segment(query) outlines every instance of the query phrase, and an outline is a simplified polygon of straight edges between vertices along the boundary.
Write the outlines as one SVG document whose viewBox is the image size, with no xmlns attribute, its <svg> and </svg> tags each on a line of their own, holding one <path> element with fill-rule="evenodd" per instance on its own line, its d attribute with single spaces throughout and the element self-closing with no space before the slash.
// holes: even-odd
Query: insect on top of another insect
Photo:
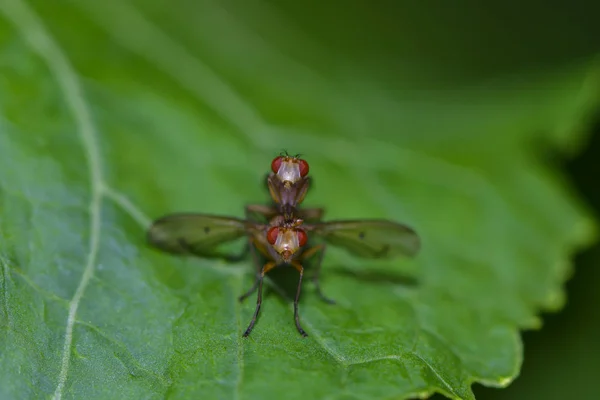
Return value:
<svg viewBox="0 0 600 400">
<path fill-rule="evenodd" d="M 166 215 L 154 221 L 147 233 L 148 241 L 153 247 L 173 254 L 209 257 L 222 255 L 218 250 L 219 246 L 245 237 L 256 268 L 256 279 L 252 287 L 238 299 L 243 300 L 258 289 L 256 308 L 250 323 L 243 335 L 248 336 L 254 328 L 262 303 L 262 290 L 264 275 L 277 266 L 291 266 L 300 274 L 294 300 L 294 318 L 297 330 L 303 336 L 308 336 L 300 324 L 298 308 L 305 262 L 310 259 L 314 260 L 312 278 L 317 293 L 326 303 L 336 304 L 322 293 L 319 281 L 320 272 L 327 245 L 340 247 L 363 259 L 390 258 L 403 255 L 409 257 L 416 255 L 420 248 L 420 238 L 412 228 L 393 221 L 377 219 L 322 221 L 323 209 L 319 208 L 300 209 L 296 207 L 302 200 L 308 187 L 308 164 L 297 157 L 290 157 L 286 154 L 273 159 L 272 172 L 268 178 L 270 193 L 279 206 L 248 205 L 245 210 L 246 219 L 195 213 L 183 213 Z M 285 199 L 291 200 L 285 208 L 278 200 Z M 320 239 L 321 243 L 311 243 Z M 286 197 L 287 193 L 294 196 Z M 297 196 L 303 190 L 302 196 Z"/>
<path fill-rule="evenodd" d="M 290 219 L 298 205 L 304 200 L 309 187 L 310 178 L 307 176 L 309 171 L 309 164 L 298 155 L 291 156 L 284 152 L 271 161 L 271 172 L 267 179 L 267 183 L 271 197 L 278 206 L 279 212 L 285 215 L 289 215 Z"/>
</svg>

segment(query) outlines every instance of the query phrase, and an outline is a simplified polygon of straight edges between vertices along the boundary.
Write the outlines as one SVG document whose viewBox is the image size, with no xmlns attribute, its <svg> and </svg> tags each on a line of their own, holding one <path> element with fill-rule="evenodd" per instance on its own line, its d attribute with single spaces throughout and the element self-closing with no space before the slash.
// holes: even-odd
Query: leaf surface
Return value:
<svg viewBox="0 0 600 400">
<path fill-rule="evenodd" d="M 450 398 L 472 399 L 472 382 L 504 387 L 517 376 L 522 359 L 519 329 L 538 327 L 540 310 L 561 308 L 571 252 L 593 239 L 594 223 L 553 164 L 541 160 L 550 151 L 572 151 L 581 145 L 588 112 L 597 108 L 598 69 L 590 49 L 581 47 L 577 64 L 565 51 L 526 72 L 518 45 L 508 47 L 502 65 L 488 62 L 494 53 L 481 43 L 481 70 L 473 59 L 451 62 L 445 71 L 427 41 L 420 50 L 390 47 L 384 25 L 363 37 L 382 46 L 338 46 L 344 32 L 355 39 L 354 22 L 370 20 L 360 7 L 339 17 L 339 36 L 328 34 L 320 19 L 337 15 L 326 6 L 315 20 L 292 7 L 265 2 L 177 2 L 172 6 L 159 1 L 56 2 L 7 0 L 0 3 L 0 366 L 1 398 L 127 398 L 347 399 L 402 398 L 439 392 Z M 320 302 L 309 279 L 304 282 L 300 308 L 302 322 L 310 337 L 302 340 L 294 326 L 290 297 L 298 276 L 292 269 L 273 271 L 259 320 L 250 338 L 240 337 L 254 310 L 253 300 L 241 304 L 235 299 L 254 282 L 250 259 L 239 263 L 175 257 L 147 248 L 144 235 L 151 219 L 173 212 L 199 212 L 243 217 L 243 205 L 269 199 L 263 180 L 271 159 L 284 148 L 309 160 L 314 181 L 305 205 L 326 207 L 330 219 L 387 218 L 413 226 L 422 238 L 422 250 L 415 260 L 365 261 L 338 250 L 328 250 L 321 279 L 324 292 L 339 302 L 333 306 Z M 436 32 L 464 56 L 463 32 L 448 24 Z M 404 27 L 414 38 L 427 29 Z"/>
</svg>

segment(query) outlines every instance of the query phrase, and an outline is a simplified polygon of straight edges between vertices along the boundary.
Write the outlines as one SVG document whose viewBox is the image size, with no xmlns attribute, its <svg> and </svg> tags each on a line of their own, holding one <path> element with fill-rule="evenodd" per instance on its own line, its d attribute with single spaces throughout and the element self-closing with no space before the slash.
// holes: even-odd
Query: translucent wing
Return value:
<svg viewBox="0 0 600 400">
<path fill-rule="evenodd" d="M 231 217 L 225 217 L 201 214 L 182 213 L 168 215 L 154 221 L 147 233 L 148 242 L 153 246 L 166 252 L 178 254 L 193 254 L 203 256 L 217 255 L 217 247 L 245 236 L 250 229 L 244 220 Z"/>
<path fill-rule="evenodd" d="M 389 258 L 401 255 L 408 256 L 414 256 L 420 249 L 420 238 L 413 229 L 405 225 L 386 220 L 342 220 L 319 223 L 308 226 L 308 230 L 322 237 L 330 244 L 344 248 L 352 254 L 365 258 Z"/>
<path fill-rule="evenodd" d="M 274 174 L 270 174 L 267 179 L 267 183 L 272 199 L 276 203 L 295 207 L 303 201 L 307 193 L 309 186 L 310 178 L 306 177 L 302 178 L 287 188 L 284 183 Z"/>
</svg>

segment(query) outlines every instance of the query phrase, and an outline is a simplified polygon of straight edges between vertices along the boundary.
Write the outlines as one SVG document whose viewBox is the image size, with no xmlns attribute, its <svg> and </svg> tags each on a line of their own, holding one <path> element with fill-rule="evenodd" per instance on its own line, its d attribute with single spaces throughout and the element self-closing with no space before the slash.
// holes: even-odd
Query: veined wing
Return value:
<svg viewBox="0 0 600 400">
<path fill-rule="evenodd" d="M 218 246 L 234 241 L 246 235 L 250 229 L 245 220 L 236 218 L 192 213 L 180 213 L 167 215 L 154 221 L 147 233 L 148 242 L 153 246 L 166 252 L 178 254 L 193 254 L 203 256 L 216 255 Z"/>
<path fill-rule="evenodd" d="M 331 221 L 307 225 L 307 230 L 322 237 L 331 245 L 342 247 L 351 253 L 363 258 L 389 258 L 401 255 L 412 257 L 420 250 L 420 238 L 412 228 L 392 221 L 372 219 L 374 220 L 349 220 Z"/>
</svg>

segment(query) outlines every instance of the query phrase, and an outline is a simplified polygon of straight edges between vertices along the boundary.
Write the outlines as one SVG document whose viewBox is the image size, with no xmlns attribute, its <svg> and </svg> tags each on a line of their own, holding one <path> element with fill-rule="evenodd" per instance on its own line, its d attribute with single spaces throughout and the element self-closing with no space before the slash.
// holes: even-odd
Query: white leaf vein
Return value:
<svg viewBox="0 0 600 400">
<path fill-rule="evenodd" d="M 59 376 L 53 398 L 58 400 L 62 398 L 69 370 L 73 337 L 73 329 L 75 324 L 77 311 L 86 289 L 93 275 L 99 247 L 101 223 L 102 183 L 102 175 L 100 157 L 96 130 L 77 75 L 69 61 L 33 9 L 24 2 L 19 0 L 7 0 L 0 4 L 2 11 L 21 33 L 30 46 L 46 63 L 49 69 L 56 79 L 62 91 L 67 105 L 74 117 L 77 127 L 77 132 L 83 148 L 88 166 L 90 184 L 89 223 L 90 227 L 89 250 L 81 278 L 69 305 L 68 315 L 66 324 Z"/>
</svg>

